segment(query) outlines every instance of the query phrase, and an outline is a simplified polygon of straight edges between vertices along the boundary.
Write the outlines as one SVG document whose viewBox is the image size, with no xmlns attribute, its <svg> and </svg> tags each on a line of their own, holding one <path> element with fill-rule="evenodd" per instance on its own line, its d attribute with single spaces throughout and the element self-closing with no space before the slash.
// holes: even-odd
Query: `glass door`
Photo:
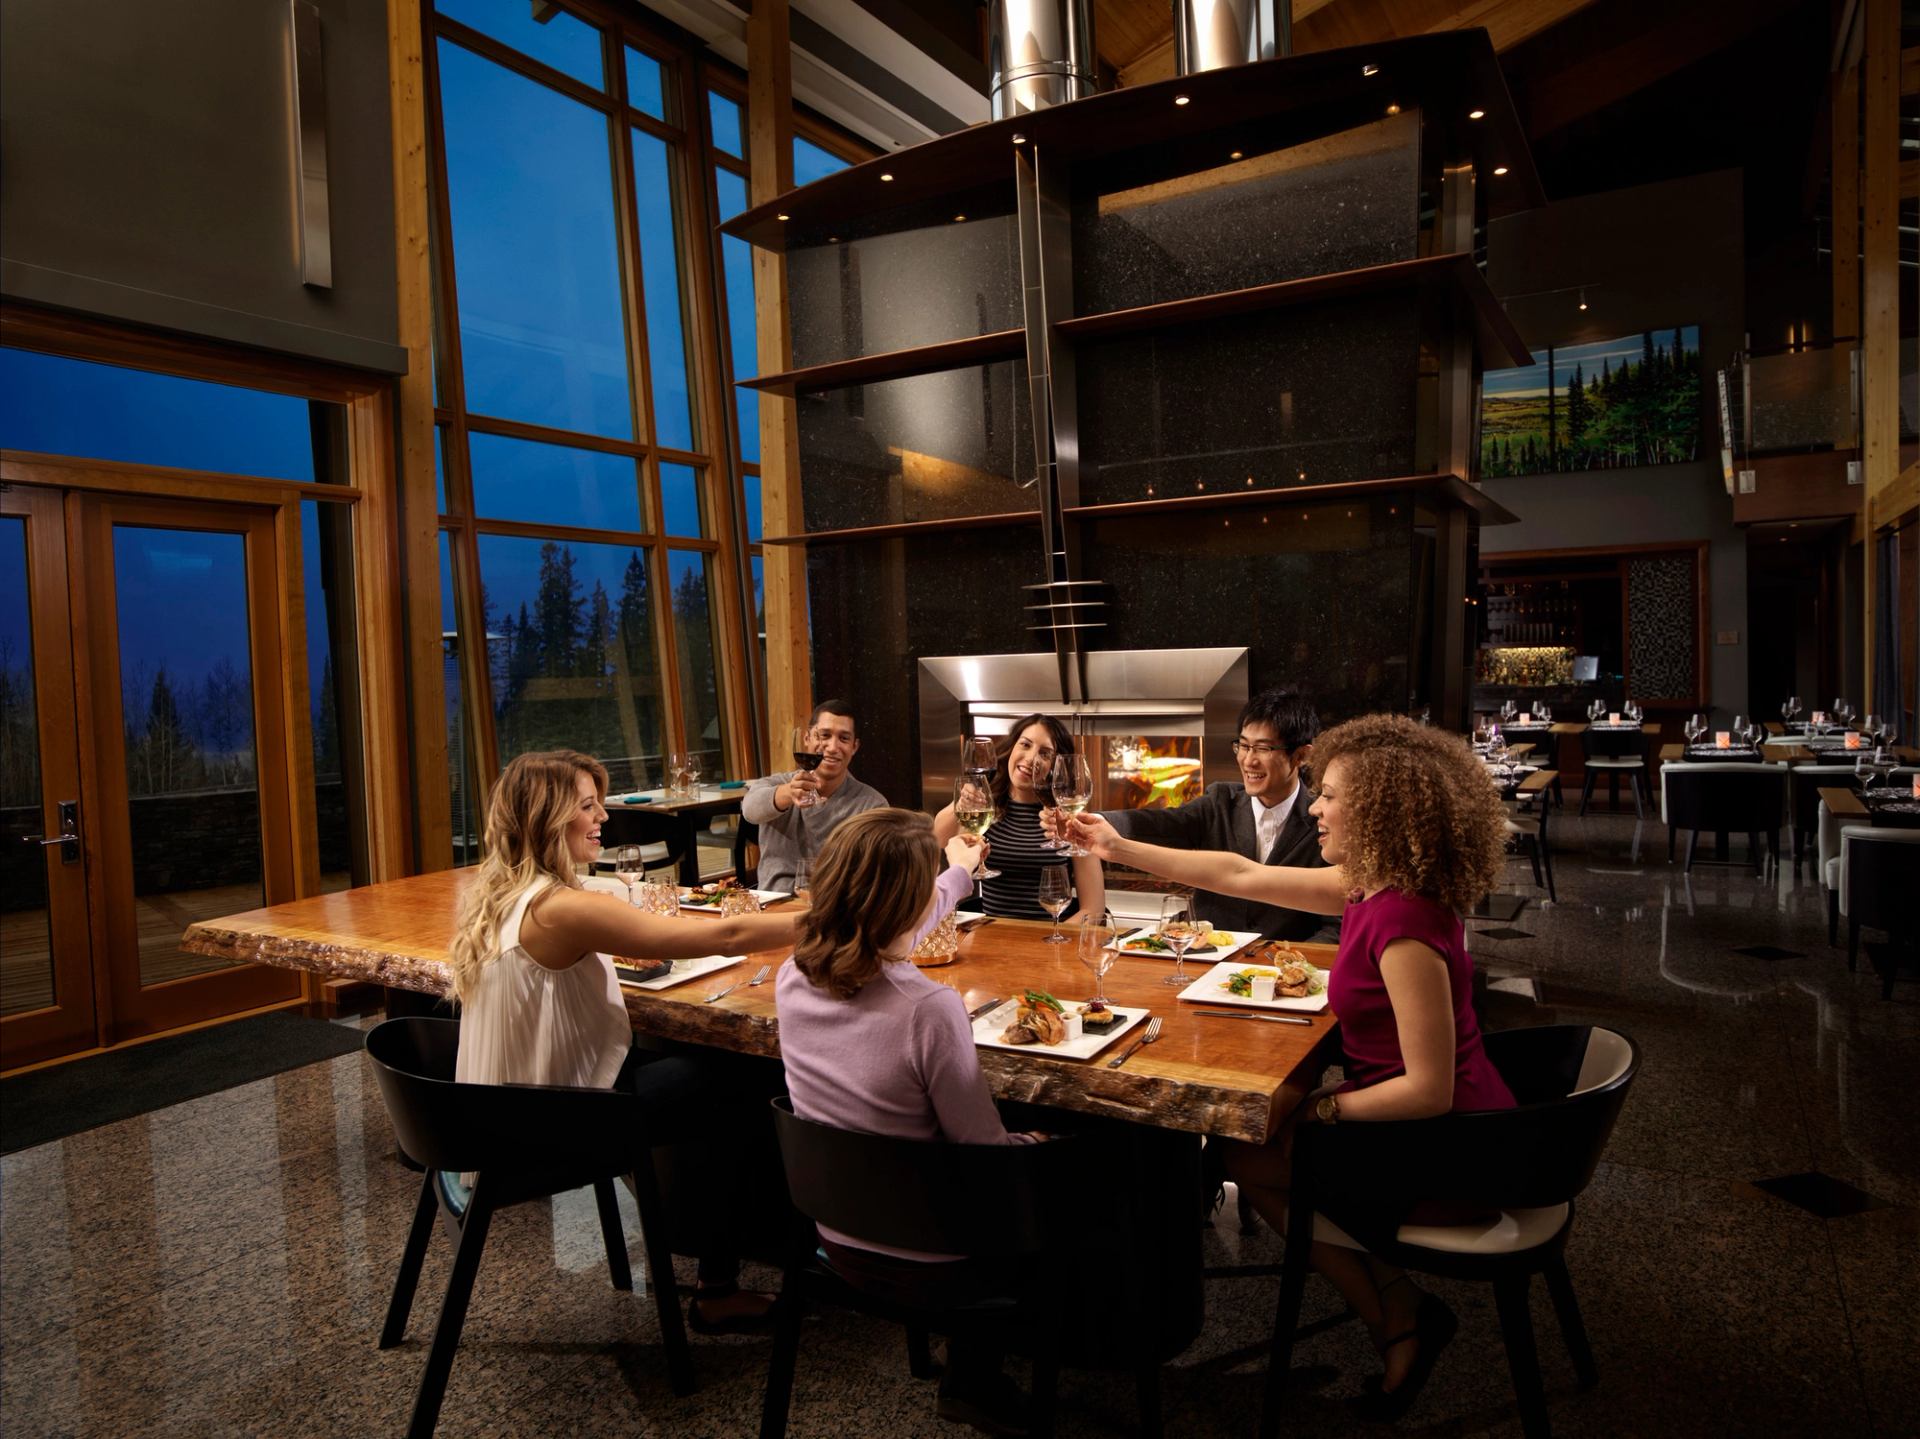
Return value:
<svg viewBox="0 0 1920 1439">
<path fill-rule="evenodd" d="M 293 898 L 295 860 L 289 799 L 288 686 L 300 683 L 283 661 L 281 597 L 272 508 L 87 494 L 77 500 L 85 584 L 74 588 L 74 642 L 82 660 L 82 720 L 94 771 L 90 858 L 96 950 L 105 956 L 105 1039 L 109 1042 L 300 997 L 299 974 L 186 952 L 177 943 L 190 923 Z"/>
<path fill-rule="evenodd" d="M 12 487 L 0 490 L 0 1069 L 29 1064 L 93 1045 L 96 1038 L 96 1010 L 83 843 L 59 840 L 64 829 L 82 834 L 80 771 L 62 502 L 57 492 Z"/>
</svg>

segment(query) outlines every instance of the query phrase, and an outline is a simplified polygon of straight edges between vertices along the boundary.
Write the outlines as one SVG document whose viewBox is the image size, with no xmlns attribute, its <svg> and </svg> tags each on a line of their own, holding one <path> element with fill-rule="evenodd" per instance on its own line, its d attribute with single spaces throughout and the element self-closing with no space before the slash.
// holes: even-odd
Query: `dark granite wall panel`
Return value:
<svg viewBox="0 0 1920 1439">
<path fill-rule="evenodd" d="M 806 528 L 820 530 L 1038 509 L 1025 361 L 1009 361 L 800 396 L 797 407 Z"/>
<path fill-rule="evenodd" d="M 794 250 L 788 256 L 793 365 L 803 367 L 1014 328 L 1022 324 L 1018 239 L 1013 216 L 1001 216 Z"/>
<path fill-rule="evenodd" d="M 1403 296 L 1286 309 L 1083 347 L 1077 357 L 1083 504 L 1216 493 L 1221 487 L 1267 487 L 1393 477 L 1413 473 L 1419 317 Z"/>
<path fill-rule="evenodd" d="M 1418 241 L 1418 121 L 1408 113 L 1290 149 L 1252 157 L 1161 184 L 1086 198 L 1076 204 L 1073 229 L 1075 312 L 1089 314 L 1414 258 Z"/>
<path fill-rule="evenodd" d="M 813 647 L 813 687 L 816 696 L 840 696 L 853 701 L 862 745 L 853 769 L 897 806 L 919 806 L 917 659 L 925 655 L 1023 652 L 1043 648 L 1029 632 L 1024 587 L 1045 580 L 1038 522 L 981 529 L 941 532 L 810 547 L 808 558 L 808 590 Z"/>
<path fill-rule="evenodd" d="M 1311 694 L 1325 720 L 1380 710 L 1404 710 L 1413 687 L 1412 514 L 1405 500 L 1379 499 L 1367 504 L 1256 508 L 1105 518 L 1082 528 L 1084 573 L 1110 585 L 1109 624 L 1092 643 L 1103 649 L 1246 645 L 1250 651 L 1250 688 L 1295 683 Z"/>
</svg>

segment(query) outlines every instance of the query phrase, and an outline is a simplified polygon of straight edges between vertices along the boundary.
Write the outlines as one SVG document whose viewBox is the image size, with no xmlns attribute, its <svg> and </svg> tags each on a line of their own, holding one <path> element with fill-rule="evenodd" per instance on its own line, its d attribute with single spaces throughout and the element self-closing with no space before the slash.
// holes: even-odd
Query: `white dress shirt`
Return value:
<svg viewBox="0 0 1920 1439">
<path fill-rule="evenodd" d="M 1254 857 L 1259 862 L 1264 862 L 1272 850 L 1302 788 L 1297 779 L 1292 789 L 1285 799 L 1271 805 L 1257 798 L 1251 800 L 1255 822 L 1257 852 Z"/>
</svg>

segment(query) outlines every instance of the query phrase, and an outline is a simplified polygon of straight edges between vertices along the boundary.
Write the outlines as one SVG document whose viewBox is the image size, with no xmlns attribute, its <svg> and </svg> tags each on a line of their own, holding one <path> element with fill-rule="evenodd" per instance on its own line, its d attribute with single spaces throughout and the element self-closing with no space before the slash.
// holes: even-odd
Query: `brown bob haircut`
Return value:
<svg viewBox="0 0 1920 1439">
<path fill-rule="evenodd" d="M 813 985 L 827 989 L 836 999 L 849 1000 L 880 972 L 883 948 L 909 930 L 925 911 L 941 866 L 941 851 L 928 816 L 902 808 L 865 810 L 836 826 L 812 865 L 809 910 L 797 918 L 794 961 Z"/>
</svg>

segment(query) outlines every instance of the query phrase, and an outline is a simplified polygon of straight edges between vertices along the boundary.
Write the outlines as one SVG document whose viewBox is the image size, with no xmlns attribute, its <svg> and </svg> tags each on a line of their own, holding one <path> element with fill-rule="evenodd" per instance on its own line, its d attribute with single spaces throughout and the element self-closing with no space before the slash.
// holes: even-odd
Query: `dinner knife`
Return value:
<svg viewBox="0 0 1920 1439">
<path fill-rule="evenodd" d="M 995 997 L 980 1004 L 968 1011 L 968 1017 L 970 1021 L 976 1021 L 1005 1002 L 1003 998 Z"/>
<path fill-rule="evenodd" d="M 976 928 L 982 927 L 993 922 L 993 916 L 978 916 L 956 923 L 956 933 L 967 933 Z"/>
<path fill-rule="evenodd" d="M 1257 1013 L 1229 1010 L 1196 1010 L 1192 1012 L 1201 1017 L 1215 1017 L 1239 1020 L 1252 1020 L 1297 1025 L 1312 1025 L 1312 1019 L 1303 1016 Z"/>
</svg>

